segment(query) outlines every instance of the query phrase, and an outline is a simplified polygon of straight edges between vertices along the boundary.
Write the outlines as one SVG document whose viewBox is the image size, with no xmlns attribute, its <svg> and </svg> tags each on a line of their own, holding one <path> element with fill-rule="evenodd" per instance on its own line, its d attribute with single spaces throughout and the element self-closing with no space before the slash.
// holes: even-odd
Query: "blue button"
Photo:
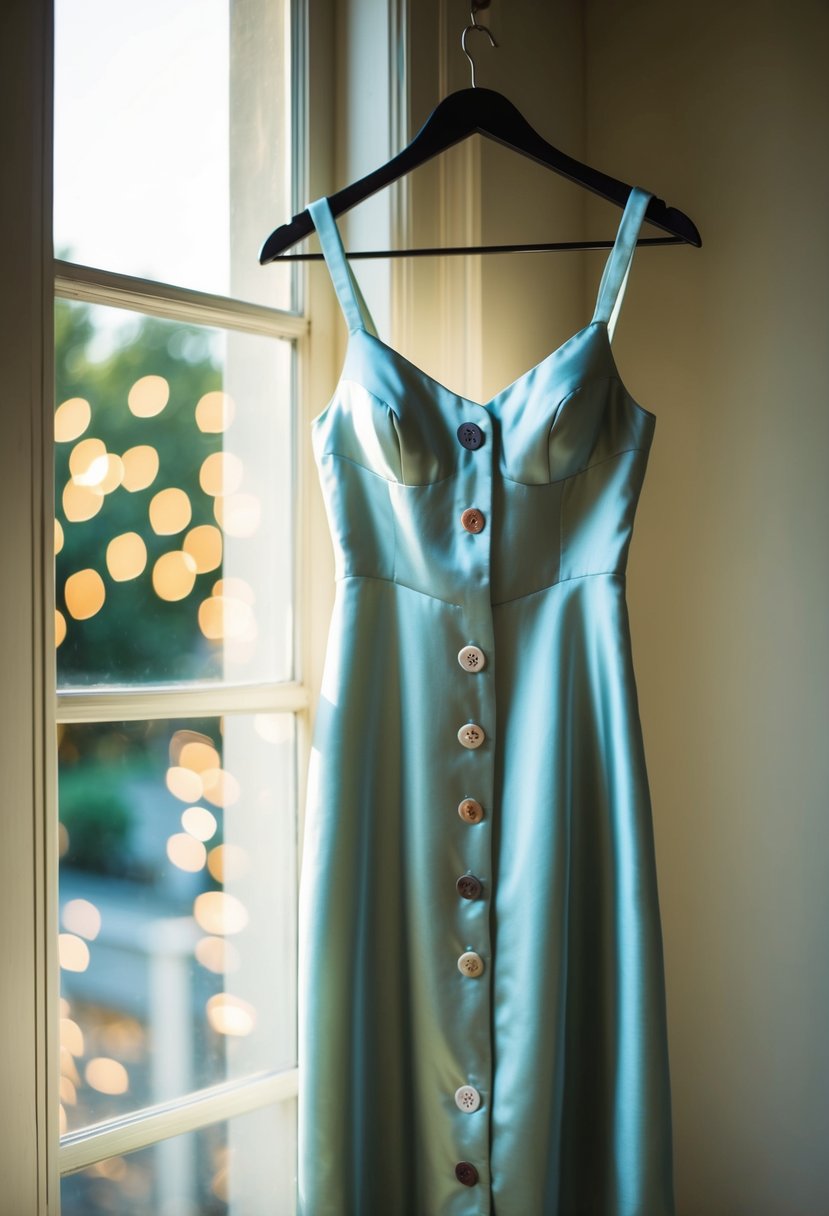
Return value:
<svg viewBox="0 0 829 1216">
<path fill-rule="evenodd" d="M 458 427 L 457 432 L 460 443 L 466 448 L 472 450 L 480 448 L 484 441 L 484 433 L 480 427 L 473 422 L 464 422 Z"/>
</svg>

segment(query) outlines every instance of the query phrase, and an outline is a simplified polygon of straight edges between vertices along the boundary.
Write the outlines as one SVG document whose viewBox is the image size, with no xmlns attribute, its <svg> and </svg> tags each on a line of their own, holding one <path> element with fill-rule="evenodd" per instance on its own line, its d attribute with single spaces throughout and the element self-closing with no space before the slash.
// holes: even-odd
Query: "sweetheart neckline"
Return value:
<svg viewBox="0 0 829 1216">
<path fill-rule="evenodd" d="M 498 402 L 511 396 L 519 386 L 550 363 L 579 337 L 596 328 L 604 333 L 606 350 L 615 375 L 629 401 L 652 425 L 656 424 L 657 416 L 637 401 L 630 393 L 621 377 L 613 352 L 607 322 L 594 319 L 571 335 L 534 365 L 484 403 L 475 401 L 455 392 L 414 363 L 401 352 L 367 329 L 359 327 L 349 331 L 343 363 L 334 391 L 327 405 L 311 422 L 311 428 L 316 427 L 326 415 L 345 379 L 352 342 L 356 335 L 361 334 L 404 365 L 432 388 L 465 406 L 475 409 L 482 409 L 489 415 L 499 416 L 500 411 L 495 408 Z"/>
<path fill-rule="evenodd" d="M 564 351 L 569 344 L 595 327 L 603 327 L 607 342 L 607 347 L 615 368 L 606 320 L 593 320 L 571 335 L 534 365 L 507 385 L 486 402 L 480 402 L 467 398 L 451 389 L 414 363 L 398 350 L 367 329 L 359 328 L 350 331 L 347 343 L 347 351 L 355 334 L 363 334 L 372 342 L 376 343 L 387 353 L 393 355 L 421 378 L 438 390 L 466 406 L 491 412 L 500 400 L 509 396 L 522 384 L 533 376 Z M 649 416 L 655 418 L 650 412 L 639 406 Z"/>
</svg>

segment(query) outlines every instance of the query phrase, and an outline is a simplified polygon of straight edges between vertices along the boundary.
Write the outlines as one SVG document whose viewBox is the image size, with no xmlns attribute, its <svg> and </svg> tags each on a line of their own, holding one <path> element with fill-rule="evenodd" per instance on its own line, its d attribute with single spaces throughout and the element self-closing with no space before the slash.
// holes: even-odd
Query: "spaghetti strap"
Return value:
<svg viewBox="0 0 829 1216">
<path fill-rule="evenodd" d="M 639 187 L 633 186 L 627 199 L 616 238 L 605 266 L 599 288 L 593 321 L 606 321 L 608 326 L 608 334 L 611 341 L 624 295 L 636 245 L 643 218 L 652 194 Z"/>
<path fill-rule="evenodd" d="M 350 332 L 360 329 L 367 329 L 373 336 L 378 337 L 377 331 L 359 285 L 348 262 L 340 234 L 327 197 L 323 196 L 307 206 L 318 233 L 322 251 L 325 259 Z"/>
</svg>

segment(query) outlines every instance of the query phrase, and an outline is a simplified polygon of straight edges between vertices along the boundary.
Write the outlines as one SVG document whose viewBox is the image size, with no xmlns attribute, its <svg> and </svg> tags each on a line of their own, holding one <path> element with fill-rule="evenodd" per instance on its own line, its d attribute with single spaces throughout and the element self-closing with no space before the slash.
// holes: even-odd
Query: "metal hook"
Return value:
<svg viewBox="0 0 829 1216">
<path fill-rule="evenodd" d="M 492 47 L 498 47 L 497 43 L 488 27 L 480 24 L 476 21 L 476 13 L 478 9 L 488 7 L 489 0 L 473 0 L 470 15 L 470 24 L 464 28 L 461 38 L 462 49 L 470 63 L 471 71 L 471 87 L 476 88 L 475 75 L 475 64 L 466 47 L 466 40 L 469 30 L 476 30 L 487 34 Z"/>
</svg>

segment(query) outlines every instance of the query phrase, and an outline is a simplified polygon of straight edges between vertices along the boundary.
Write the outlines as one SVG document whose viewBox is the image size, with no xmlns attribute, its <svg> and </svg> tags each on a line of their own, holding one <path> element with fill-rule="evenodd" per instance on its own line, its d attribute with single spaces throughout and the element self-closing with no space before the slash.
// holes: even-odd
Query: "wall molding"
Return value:
<svg viewBox="0 0 829 1216">
<path fill-rule="evenodd" d="M 400 350 L 415 351 L 420 347 L 428 351 L 429 369 L 437 378 L 463 388 L 465 395 L 481 396 L 482 370 L 482 285 L 481 258 L 459 255 L 424 259 L 404 258 L 393 260 L 390 279 L 392 341 Z M 464 62 L 459 42 L 463 27 L 450 29 L 457 17 L 447 0 L 424 0 L 414 12 L 408 0 L 394 0 L 390 33 L 390 110 L 392 117 L 393 155 L 410 141 L 437 103 L 457 86 L 458 64 Z M 395 246 L 405 247 L 479 244 L 481 229 L 481 155 L 478 141 L 467 140 L 397 182 L 389 225 Z"/>
</svg>

